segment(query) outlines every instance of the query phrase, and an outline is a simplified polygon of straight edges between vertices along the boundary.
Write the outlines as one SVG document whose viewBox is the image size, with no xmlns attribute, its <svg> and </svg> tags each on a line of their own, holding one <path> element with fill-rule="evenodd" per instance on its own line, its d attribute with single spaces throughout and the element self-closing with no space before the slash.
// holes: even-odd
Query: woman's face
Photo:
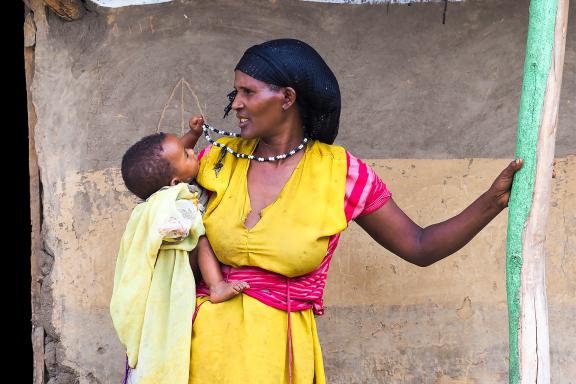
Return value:
<svg viewBox="0 0 576 384">
<path fill-rule="evenodd" d="M 279 89 L 272 89 L 269 84 L 256 79 L 240 71 L 236 70 L 235 75 L 234 87 L 237 93 L 232 105 L 238 119 L 242 137 L 248 139 L 271 136 L 278 132 L 285 117 L 283 106 L 285 100 L 283 92 Z"/>
</svg>

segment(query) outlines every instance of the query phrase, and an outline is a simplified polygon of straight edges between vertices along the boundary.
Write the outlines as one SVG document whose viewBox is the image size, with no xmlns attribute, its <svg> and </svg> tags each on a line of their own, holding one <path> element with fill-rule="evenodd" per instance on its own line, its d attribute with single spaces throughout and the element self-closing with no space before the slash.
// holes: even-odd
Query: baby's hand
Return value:
<svg viewBox="0 0 576 384">
<path fill-rule="evenodd" d="M 196 115 L 191 118 L 190 117 L 189 124 L 190 129 L 198 138 L 203 132 L 203 131 L 202 127 L 204 123 L 204 119 L 202 115 Z"/>
</svg>

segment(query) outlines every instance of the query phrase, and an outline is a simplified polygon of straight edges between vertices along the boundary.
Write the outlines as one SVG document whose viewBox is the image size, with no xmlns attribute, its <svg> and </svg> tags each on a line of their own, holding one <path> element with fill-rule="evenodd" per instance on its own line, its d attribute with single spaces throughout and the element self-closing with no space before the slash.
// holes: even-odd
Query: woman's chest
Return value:
<svg viewBox="0 0 576 384">
<path fill-rule="evenodd" d="M 250 177 L 238 178 L 238 182 L 232 181 L 222 197 L 219 204 L 205 220 L 206 232 L 216 255 L 223 263 L 237 267 L 244 266 L 256 266 L 288 276 L 297 276 L 308 273 L 316 268 L 325 256 L 329 237 L 335 229 L 332 225 L 322 225 L 323 218 L 318 209 L 308 207 L 315 200 L 322 200 L 312 192 L 304 193 L 304 187 L 298 181 L 302 178 L 297 168 L 292 175 L 288 175 L 287 180 L 265 173 L 257 175 L 258 182 L 252 183 Z"/>
<path fill-rule="evenodd" d="M 279 169 L 274 172 L 248 172 L 249 163 L 237 161 L 226 174 L 225 182 L 208 183 L 207 187 L 215 192 L 208 203 L 207 213 L 204 218 L 206 233 L 219 260 L 224 263 L 235 267 L 244 266 L 255 266 L 288 276 L 298 276 L 312 271 L 320 264 L 326 254 L 329 238 L 347 227 L 344 211 L 344 200 L 346 164 L 307 153 L 297 167 L 284 173 Z"/>
<path fill-rule="evenodd" d="M 245 204 L 248 211 L 244 224 L 248 228 L 253 228 L 261 218 L 261 214 L 264 209 L 274 204 L 279 200 L 283 198 L 282 193 L 285 190 L 290 190 L 289 182 L 290 182 L 294 173 L 298 171 L 296 168 L 298 163 L 292 160 L 290 163 L 279 165 L 267 163 L 254 163 L 249 166 L 246 177 L 246 186 L 240 187 L 245 190 L 246 195 Z"/>
</svg>

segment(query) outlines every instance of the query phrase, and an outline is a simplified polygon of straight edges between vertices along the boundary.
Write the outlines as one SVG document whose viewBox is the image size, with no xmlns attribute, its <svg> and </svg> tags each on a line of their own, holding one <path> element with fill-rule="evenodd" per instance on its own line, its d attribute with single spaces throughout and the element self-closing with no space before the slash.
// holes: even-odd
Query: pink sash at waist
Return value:
<svg viewBox="0 0 576 384">
<path fill-rule="evenodd" d="M 245 281 L 251 286 L 242 293 L 254 298 L 267 305 L 281 310 L 293 312 L 312 308 L 315 315 L 321 316 L 324 312 L 323 301 L 323 293 L 325 285 L 326 275 L 323 270 L 325 268 L 319 268 L 306 275 L 291 278 L 256 267 L 245 267 L 235 268 L 223 265 L 222 272 L 226 281 Z M 209 290 L 202 280 L 197 285 L 197 297 L 209 296 Z"/>
</svg>

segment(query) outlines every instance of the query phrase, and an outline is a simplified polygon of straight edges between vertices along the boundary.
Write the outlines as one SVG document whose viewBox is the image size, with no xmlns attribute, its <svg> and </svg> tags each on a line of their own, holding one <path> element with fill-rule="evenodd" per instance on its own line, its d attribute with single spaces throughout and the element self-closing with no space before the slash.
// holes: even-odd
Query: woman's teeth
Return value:
<svg viewBox="0 0 576 384">
<path fill-rule="evenodd" d="M 240 122 L 243 123 L 249 120 L 246 118 L 240 118 Z"/>
</svg>

